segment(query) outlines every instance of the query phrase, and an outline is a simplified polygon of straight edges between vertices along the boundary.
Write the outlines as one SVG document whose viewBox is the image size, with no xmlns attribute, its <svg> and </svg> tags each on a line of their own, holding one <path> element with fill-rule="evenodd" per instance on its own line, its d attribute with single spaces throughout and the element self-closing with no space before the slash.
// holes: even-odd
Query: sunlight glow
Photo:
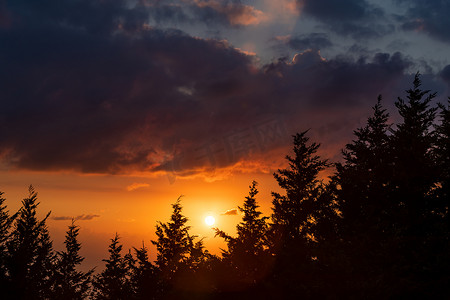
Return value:
<svg viewBox="0 0 450 300">
<path fill-rule="evenodd" d="M 207 216 L 205 219 L 205 221 L 206 225 L 210 226 L 214 225 L 215 221 L 215 218 L 212 216 Z"/>
</svg>

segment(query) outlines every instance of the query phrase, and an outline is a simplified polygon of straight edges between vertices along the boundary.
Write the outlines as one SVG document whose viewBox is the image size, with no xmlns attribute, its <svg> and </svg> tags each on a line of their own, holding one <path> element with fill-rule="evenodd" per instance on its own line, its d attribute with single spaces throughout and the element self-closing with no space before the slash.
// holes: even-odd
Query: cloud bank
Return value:
<svg viewBox="0 0 450 300">
<path fill-rule="evenodd" d="M 328 33 L 293 34 L 278 40 L 297 52 L 293 58 L 282 57 L 263 64 L 256 56 L 240 50 L 225 39 L 201 38 L 173 28 L 151 25 L 166 20 L 192 22 L 182 14 L 204 15 L 203 21 L 222 26 L 239 27 L 259 24 L 264 19 L 257 8 L 235 1 L 140 1 L 134 6 L 125 1 L 72 0 L 58 6 L 59 0 L 46 0 L 39 4 L 32 1 L 16 0 L 1 6 L 0 16 L 9 16 L 0 23 L 0 38 L 7 47 L 0 47 L 0 96 L 2 103 L 0 114 L 0 160 L 4 168 L 47 171 L 72 171 L 84 173 L 121 174 L 133 172 L 165 172 L 188 176 L 213 168 L 222 168 L 250 165 L 256 161 L 269 164 L 274 153 L 285 153 L 290 146 L 290 134 L 310 128 L 314 138 L 326 142 L 324 147 L 338 153 L 338 148 L 351 137 L 351 133 L 362 121 L 381 92 L 385 99 L 394 99 L 409 87 L 411 77 L 420 63 L 399 52 L 392 53 L 376 51 L 322 58 L 319 50 L 335 45 Z M 341 34 L 356 36 L 362 34 L 360 23 L 372 28 L 370 21 L 386 15 L 384 11 L 364 2 L 348 0 L 347 10 L 333 10 L 338 1 L 305 1 L 297 2 L 303 13 L 334 27 Z M 448 66 L 439 73 L 424 76 L 424 84 L 428 82 L 440 92 L 445 91 L 449 81 Z M 407 14 L 412 17 L 417 13 L 412 7 Z M 342 18 L 347 20 L 337 27 L 333 26 Z M 327 6 L 325 10 L 319 9 L 319 3 Z M 415 8 L 424 4 L 417 1 Z"/>
</svg>

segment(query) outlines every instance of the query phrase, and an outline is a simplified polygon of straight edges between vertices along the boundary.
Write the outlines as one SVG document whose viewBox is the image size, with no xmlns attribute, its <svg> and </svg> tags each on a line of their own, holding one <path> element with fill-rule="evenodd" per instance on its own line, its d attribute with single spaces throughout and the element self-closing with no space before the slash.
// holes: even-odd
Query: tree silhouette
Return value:
<svg viewBox="0 0 450 300">
<path fill-rule="evenodd" d="M 93 299 L 128 299 L 132 294 L 132 290 L 129 278 L 130 271 L 127 259 L 121 255 L 122 247 L 123 247 L 119 242 L 119 237 L 117 233 L 111 240 L 108 251 L 110 255 L 108 259 L 103 260 L 106 264 L 106 269 L 95 277 L 93 283 L 94 288 Z"/>
<path fill-rule="evenodd" d="M 273 192 L 273 210 L 272 219 L 274 229 L 282 236 L 285 241 L 295 240 L 296 241 L 306 241 L 311 239 L 313 233 L 309 230 L 313 222 L 314 206 L 313 204 L 320 194 L 321 186 L 318 176 L 319 172 L 325 169 L 328 165 L 327 161 L 321 159 L 315 154 L 320 145 L 316 143 L 307 146 L 309 139 L 306 135 L 307 131 L 294 135 L 294 157 L 287 155 L 286 158 L 289 164 L 289 168 L 285 169 L 279 169 L 274 175 L 278 185 L 286 191 L 285 195 Z"/>
<path fill-rule="evenodd" d="M 271 246 L 272 254 L 277 258 L 276 267 L 273 279 L 278 287 L 281 297 L 291 297 L 295 294 L 308 292 L 316 279 L 311 269 L 317 259 L 317 244 L 319 235 L 325 233 L 316 231 L 320 228 L 317 223 L 326 218 L 334 219 L 336 212 L 332 207 L 334 202 L 323 203 L 320 201 L 329 201 L 333 200 L 326 192 L 326 187 L 318 178 L 319 172 L 323 170 L 329 165 L 327 161 L 320 158 L 316 153 L 319 147 L 317 143 L 308 144 L 309 140 L 305 132 L 294 135 L 294 156 L 286 156 L 289 165 L 288 169 L 280 169 L 274 175 L 280 187 L 286 191 L 285 195 L 273 192 L 271 234 L 270 238 L 273 242 Z M 328 212 L 333 215 L 326 216 Z"/>
<path fill-rule="evenodd" d="M 346 263 L 341 264 L 344 290 L 356 297 L 363 298 L 371 297 L 386 298 L 410 295 L 434 297 L 442 291 L 442 279 L 440 275 L 448 264 L 448 236 L 441 229 L 446 226 L 443 222 L 444 201 L 438 197 L 439 191 L 439 176 L 438 165 L 440 152 L 433 127 L 437 110 L 429 105 L 436 94 L 421 90 L 420 74 L 416 74 L 412 88 L 406 91 L 408 101 L 398 98 L 396 106 L 403 120 L 389 135 L 388 114 L 381 106 L 380 97 L 374 109 L 374 114 L 369 118 L 366 126 L 355 131 L 356 140 L 346 146 L 343 152 L 345 164 L 336 164 L 337 172 L 333 179 L 337 186 L 337 193 L 342 218 L 338 223 L 338 233 L 343 242 L 335 248 L 336 252 L 344 253 L 341 260 Z M 445 133 L 440 141 L 446 143 Z"/>
<path fill-rule="evenodd" d="M 257 182 L 253 181 L 250 187 L 249 195 L 245 197 L 244 205 L 238 208 L 243 215 L 242 220 L 236 227 L 237 231 L 237 236 L 233 237 L 216 228 L 216 235 L 224 238 L 227 243 L 228 250 L 224 250 L 222 254 L 224 263 L 228 265 L 230 271 L 229 275 L 233 277 L 234 288 L 253 286 L 266 275 L 271 264 L 266 241 L 267 225 L 266 221 L 269 217 L 261 217 L 262 213 L 258 210 L 258 206 L 255 198 L 258 193 L 257 186 Z"/>
<path fill-rule="evenodd" d="M 134 248 L 136 258 L 135 262 L 131 268 L 131 276 L 130 281 L 132 285 L 133 294 L 136 299 L 153 299 L 160 295 L 157 293 L 160 291 L 158 279 L 157 274 L 155 267 L 149 260 L 148 251 L 144 244 L 140 249 Z"/>
<path fill-rule="evenodd" d="M 369 117 L 366 126 L 355 131 L 356 140 L 346 146 L 342 152 L 346 164 L 338 163 L 336 165 L 337 172 L 335 178 L 340 187 L 338 192 L 341 200 L 340 209 L 345 217 L 346 223 L 341 226 L 350 226 L 350 228 L 342 228 L 342 230 L 350 230 L 345 234 L 349 237 L 354 236 L 361 224 L 367 229 L 366 223 L 369 222 L 371 226 L 382 220 L 377 220 L 380 206 L 387 203 L 379 203 L 385 199 L 385 188 L 392 179 L 390 156 L 390 138 L 388 135 L 389 126 L 387 122 L 389 116 L 381 105 L 381 96 L 379 96 L 377 104 L 373 108 L 374 111 L 373 116 Z M 361 238 L 359 232 L 357 239 Z"/>
<path fill-rule="evenodd" d="M 408 230 L 419 230 L 426 229 L 419 225 L 432 209 L 432 203 L 426 199 L 428 194 L 433 187 L 436 180 L 437 169 L 433 157 L 431 150 L 435 143 L 435 137 L 432 127 L 435 117 L 437 108 L 433 107 L 430 108 L 430 102 L 437 95 L 427 90 L 420 90 L 421 85 L 420 76 L 417 72 L 413 84 L 413 88 L 406 91 L 408 102 L 399 97 L 397 102 L 395 103 L 399 113 L 403 119 L 402 123 L 398 124 L 393 136 L 394 175 L 396 190 L 396 199 L 400 208 L 399 215 L 399 220 L 406 221 L 410 229 L 402 228 Z"/>
<path fill-rule="evenodd" d="M 435 200 L 434 213 L 435 218 L 433 221 L 435 225 L 433 242 L 430 247 L 434 253 L 431 255 L 435 261 L 434 268 L 439 273 L 448 275 L 444 276 L 436 276 L 435 282 L 437 282 L 436 287 L 437 293 L 450 295 L 449 289 L 442 291 L 438 286 L 450 286 L 450 274 L 445 271 L 450 269 L 450 215 L 449 211 L 450 201 L 450 101 L 448 101 L 447 106 L 439 103 L 441 123 L 436 127 L 437 137 L 437 143 L 435 151 L 436 160 L 439 170 L 439 179 L 433 194 Z"/>
<path fill-rule="evenodd" d="M 190 246 L 193 242 L 193 238 L 189 235 L 188 231 L 190 227 L 186 225 L 188 218 L 182 215 L 181 197 L 179 197 L 176 202 L 172 204 L 173 212 L 170 221 L 166 223 L 158 222 L 156 229 L 157 240 L 151 242 L 157 247 L 157 258 L 156 263 L 159 269 L 163 272 L 163 276 L 168 279 L 172 279 L 174 275 L 182 264 L 185 262 L 190 252 Z"/>
<path fill-rule="evenodd" d="M 439 174 L 432 150 L 436 143 L 435 134 L 432 130 L 437 108 L 429 106 L 436 93 L 420 89 L 421 84 L 420 75 L 416 74 L 412 88 L 406 91 L 408 101 L 399 98 L 396 103 L 399 113 L 403 119 L 402 123 L 398 124 L 393 136 L 394 184 L 393 199 L 396 205 L 394 228 L 394 233 L 398 236 L 397 245 L 392 245 L 392 256 L 396 258 L 398 273 L 411 274 L 406 277 L 400 275 L 403 287 L 398 286 L 397 290 L 403 294 L 407 292 L 416 295 L 417 291 L 413 287 L 420 282 L 424 283 L 423 277 L 428 277 L 427 281 L 434 277 L 427 270 L 434 269 L 430 255 L 434 255 L 434 238 L 437 220 L 435 212 L 439 205 L 432 193 L 439 179 Z"/>
<path fill-rule="evenodd" d="M 175 293 L 179 290 L 188 290 L 195 289 L 195 272 L 199 265 L 198 263 L 202 261 L 205 254 L 203 251 L 203 245 L 202 241 L 194 242 L 196 236 L 191 236 L 189 233 L 190 226 L 187 226 L 188 218 L 182 214 L 181 196 L 172 206 L 173 210 L 169 223 L 158 222 L 156 229 L 157 240 L 152 241 L 157 250 L 157 256 L 156 265 L 160 273 L 160 277 L 162 281 L 162 287 L 166 294 L 171 293 Z"/>
<path fill-rule="evenodd" d="M 337 246 L 344 248 L 346 256 L 340 260 L 349 263 L 343 266 L 346 273 L 341 275 L 351 276 L 347 280 L 348 286 L 341 286 L 356 295 L 360 292 L 359 297 L 367 297 L 384 288 L 384 273 L 386 273 L 387 263 L 392 227 L 392 207 L 391 190 L 393 178 L 392 165 L 393 165 L 391 139 L 389 135 L 388 114 L 381 104 L 381 95 L 373 109 L 373 115 L 369 117 L 365 126 L 354 131 L 356 138 L 352 143 L 347 144 L 342 152 L 344 157 L 344 164 L 336 163 L 336 174 L 333 179 L 339 187 L 337 191 L 339 206 L 342 216 L 338 223 L 339 235 L 342 239 L 343 244 Z"/>
<path fill-rule="evenodd" d="M 84 299 L 89 295 L 91 276 L 94 270 L 91 270 L 87 272 L 83 272 L 76 270 L 77 266 L 81 264 L 84 258 L 78 254 L 81 248 L 81 244 L 78 240 L 79 231 L 79 227 L 74 224 L 74 220 L 72 220 L 72 224 L 70 225 L 66 234 L 65 244 L 66 250 L 57 253 L 57 260 L 55 265 L 54 284 L 52 298 L 59 299 Z"/>
<path fill-rule="evenodd" d="M 440 179 L 438 185 L 438 191 L 436 197 L 438 197 L 441 205 L 437 211 L 438 215 L 442 216 L 448 220 L 449 214 L 450 184 L 450 97 L 446 106 L 440 103 L 439 102 L 441 123 L 436 129 L 437 135 L 437 143 L 435 151 L 436 159 L 440 172 Z M 449 226 L 450 226 L 450 222 L 446 222 Z M 449 229 L 447 225 L 447 230 Z"/>
<path fill-rule="evenodd" d="M 43 220 L 39 221 L 36 215 L 36 210 L 39 203 L 37 201 L 37 194 L 31 185 L 29 188 L 29 196 L 22 201 L 22 205 L 13 224 L 13 228 L 10 239 L 7 242 L 8 255 L 6 261 L 8 274 L 11 285 L 11 290 L 12 294 L 15 299 L 42 299 L 49 298 L 52 284 L 52 272 L 55 259 L 51 242 L 46 224 L 46 221 L 50 214 L 50 211 Z"/>
<path fill-rule="evenodd" d="M 7 276 L 7 266 L 6 266 L 8 254 L 7 249 L 7 243 L 10 236 L 11 226 L 12 223 L 16 217 L 17 214 L 10 216 L 6 206 L 4 203 L 6 200 L 3 196 L 4 192 L 0 192 L 0 290 L 7 291 L 9 287 Z"/>
</svg>

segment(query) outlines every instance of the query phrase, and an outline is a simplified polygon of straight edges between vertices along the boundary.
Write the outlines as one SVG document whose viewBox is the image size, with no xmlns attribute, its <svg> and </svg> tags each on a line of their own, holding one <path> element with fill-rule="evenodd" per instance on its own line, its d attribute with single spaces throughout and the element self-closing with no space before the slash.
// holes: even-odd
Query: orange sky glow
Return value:
<svg viewBox="0 0 450 300">
<path fill-rule="evenodd" d="M 150 250 L 151 259 L 156 259 L 155 250 L 150 240 L 155 239 L 155 226 L 158 221 L 167 222 L 172 212 L 171 204 L 182 194 L 183 214 L 189 218 L 190 233 L 204 239 L 205 246 L 211 253 L 220 255 L 220 248 L 227 247 L 222 239 L 214 236 L 214 230 L 205 224 L 205 217 L 211 215 L 216 219 L 213 226 L 233 235 L 237 224 L 242 219 L 239 214 L 224 213 L 236 210 L 238 205 L 242 205 L 244 198 L 248 193 L 248 187 L 253 179 L 259 182 L 259 194 L 257 199 L 264 214 L 268 216 L 271 212 L 271 191 L 278 191 L 275 181 L 270 173 L 252 173 L 240 174 L 208 182 L 201 177 L 186 179 L 178 178 L 174 181 L 163 175 L 153 178 L 113 175 L 83 175 L 72 173 L 19 172 L 0 172 L 0 180 L 6 188 L 5 195 L 10 212 L 18 211 L 22 198 L 27 197 L 27 185 L 32 183 L 38 193 L 39 204 L 38 211 L 41 219 L 48 211 L 52 211 L 48 223 L 56 251 L 63 249 L 64 236 L 71 218 L 79 218 L 76 222 L 81 228 L 79 237 L 82 244 L 81 254 L 87 258 L 82 266 L 83 270 L 95 267 L 100 271 L 103 267 L 102 259 L 107 258 L 107 248 L 111 239 L 117 231 L 120 236 L 126 252 L 133 247 L 140 247 L 143 241 Z"/>
</svg>

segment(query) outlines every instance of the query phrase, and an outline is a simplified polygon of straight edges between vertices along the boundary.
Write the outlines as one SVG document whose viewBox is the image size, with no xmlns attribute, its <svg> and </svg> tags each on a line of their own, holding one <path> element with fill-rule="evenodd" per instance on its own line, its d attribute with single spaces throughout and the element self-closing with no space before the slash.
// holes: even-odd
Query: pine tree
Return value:
<svg viewBox="0 0 450 300">
<path fill-rule="evenodd" d="M 440 171 L 440 178 L 436 195 L 437 198 L 438 196 L 439 206 L 436 211 L 437 214 L 448 220 L 449 216 L 450 194 L 450 97 L 446 106 L 440 103 L 439 106 L 441 110 L 439 116 L 440 114 L 441 124 L 436 128 L 437 136 L 437 143 L 435 151 L 436 158 L 436 162 Z M 448 225 L 446 229 L 448 233 L 450 222 L 448 221 L 445 223 Z"/>
<path fill-rule="evenodd" d="M 282 239 L 285 243 L 306 243 L 314 239 L 314 234 L 311 230 L 313 224 L 317 199 L 318 199 L 323 188 L 322 184 L 318 177 L 319 172 L 323 170 L 329 165 L 327 161 L 320 158 L 316 153 L 320 145 L 316 143 L 308 144 L 309 139 L 306 135 L 307 131 L 294 135 L 294 157 L 287 155 L 286 158 L 289 164 L 289 168 L 285 169 L 279 169 L 274 175 L 280 187 L 286 191 L 285 195 L 273 192 L 273 202 L 272 227 Z"/>
<path fill-rule="evenodd" d="M 48 299 L 52 284 L 52 272 L 54 265 L 55 256 L 46 224 L 46 221 L 50 214 L 50 211 L 43 220 L 39 221 L 36 215 L 36 209 L 39 204 L 37 201 L 37 194 L 31 185 L 29 188 L 29 196 L 22 201 L 22 206 L 19 211 L 13 226 L 11 237 L 7 242 L 8 256 L 6 260 L 8 274 L 11 285 L 12 296 L 16 299 Z"/>
<path fill-rule="evenodd" d="M 110 255 L 108 259 L 103 260 L 106 264 L 105 270 L 99 274 L 95 276 L 93 283 L 94 290 L 93 295 L 93 299 L 128 299 L 132 297 L 132 290 L 129 277 L 131 271 L 130 269 L 129 260 L 121 255 L 122 247 L 123 247 L 119 242 L 119 237 L 117 233 L 111 241 L 108 251 Z"/>
<path fill-rule="evenodd" d="M 6 261 L 8 253 L 7 252 L 7 243 L 9 239 L 11 231 L 11 227 L 12 223 L 16 217 L 17 214 L 10 216 L 6 206 L 4 203 L 6 200 L 3 196 L 3 192 L 0 192 L 0 290 L 7 291 L 5 290 L 9 289 L 7 277 Z"/>
<path fill-rule="evenodd" d="M 148 251 L 144 244 L 143 244 L 141 248 L 134 248 L 136 258 L 132 268 L 131 277 L 130 283 L 132 283 L 133 293 L 136 299 L 155 299 L 158 295 L 160 289 L 157 275 L 156 270 L 152 263 L 149 260 Z"/>
<path fill-rule="evenodd" d="M 441 202 L 436 199 L 434 192 L 439 182 L 440 172 L 435 158 L 436 132 L 433 130 L 437 108 L 430 105 L 436 93 L 421 89 L 420 75 L 417 73 L 414 79 L 412 88 L 406 91 L 407 95 L 407 102 L 401 98 L 395 103 L 399 113 L 403 120 L 393 132 L 392 146 L 393 160 L 393 170 L 392 199 L 395 206 L 393 228 L 393 232 L 397 238 L 391 244 L 390 257 L 396 260 L 392 264 L 395 271 L 395 278 L 391 281 L 396 285 L 395 289 L 397 293 L 415 295 L 422 295 L 422 297 L 434 297 L 437 289 L 431 288 L 438 279 L 437 271 L 441 268 L 440 263 L 435 260 L 441 244 L 441 237 L 438 229 L 439 219 L 435 212 L 439 210 Z"/>
<path fill-rule="evenodd" d="M 156 229 L 157 240 L 151 242 L 157 247 L 157 256 L 156 265 L 162 273 L 163 278 L 168 281 L 172 280 L 177 272 L 186 262 L 189 257 L 195 236 L 190 236 L 188 231 L 190 227 L 186 225 L 189 219 L 182 214 L 181 196 L 176 201 L 173 205 L 172 203 L 173 212 L 170 221 L 166 223 L 158 222 Z"/>
<path fill-rule="evenodd" d="M 373 116 L 369 117 L 366 126 L 355 131 L 356 140 L 346 146 L 342 152 L 346 164 L 336 163 L 337 172 L 335 178 L 340 187 L 339 191 L 339 195 L 342 201 L 341 208 L 346 220 L 353 229 L 358 230 L 358 224 L 369 222 L 373 222 L 373 214 L 377 214 L 376 206 L 383 205 L 379 202 L 383 200 L 383 189 L 388 184 L 392 177 L 390 173 L 390 139 L 388 132 L 389 127 L 387 123 L 389 116 L 381 105 L 381 96 L 379 96 L 377 104 L 373 108 L 374 111 Z"/>
<path fill-rule="evenodd" d="M 332 235 L 322 230 L 327 227 L 332 228 L 333 226 L 321 226 L 326 223 L 330 224 L 329 220 L 334 220 L 337 215 L 333 198 L 327 190 L 327 186 L 318 178 L 320 172 L 329 166 L 328 162 L 320 158 L 316 153 L 319 147 L 317 143 L 308 144 L 309 140 L 305 132 L 294 135 L 294 156 L 286 156 L 289 166 L 285 169 L 280 169 L 274 175 L 280 187 L 285 190 L 285 195 L 273 192 L 272 211 L 269 240 L 271 240 L 270 251 L 276 259 L 272 280 L 280 297 L 288 298 L 313 292 L 319 284 L 320 279 L 317 273 L 320 268 L 316 267 L 323 259 L 317 256 L 321 253 L 318 249 L 319 243 L 323 242 L 326 235 Z"/>
<path fill-rule="evenodd" d="M 403 120 L 397 127 L 393 134 L 393 150 L 395 187 L 396 199 L 399 209 L 398 220 L 402 222 L 404 226 L 399 226 L 398 230 L 403 234 L 417 234 L 426 229 L 422 224 L 433 209 L 433 203 L 427 196 L 434 187 L 436 180 L 437 169 L 433 155 L 432 150 L 435 144 L 435 135 L 432 129 L 435 118 L 437 108 L 430 106 L 431 101 L 437 95 L 427 90 L 421 90 L 420 74 L 417 72 L 413 84 L 413 88 L 406 91 L 408 102 L 399 97 L 395 104 Z"/>
<path fill-rule="evenodd" d="M 433 231 L 435 236 L 431 236 L 431 242 L 428 243 L 434 262 L 434 270 L 436 274 L 447 274 L 438 276 L 433 281 L 437 283 L 437 287 L 432 287 L 437 291 L 435 295 L 450 295 L 450 290 L 441 288 L 450 286 L 450 274 L 447 272 L 450 268 L 450 214 L 449 210 L 450 202 L 450 97 L 447 106 L 439 104 L 440 110 L 440 119 L 441 123 L 436 127 L 437 137 L 437 143 L 435 151 L 435 157 L 439 170 L 439 180 L 432 194 L 435 201 L 435 204 L 433 213 L 434 219 L 432 220 L 435 225 Z"/>
<path fill-rule="evenodd" d="M 53 289 L 53 298 L 58 299 L 85 299 L 89 294 L 91 277 L 94 270 L 91 270 L 87 272 L 82 272 L 77 270 L 77 266 L 83 262 L 84 258 L 78 254 L 81 248 L 81 244 L 78 240 L 79 231 L 79 227 L 75 225 L 73 220 L 66 233 L 66 238 L 64 243 L 67 250 L 57 253 L 57 260 L 55 270 L 55 281 Z"/>
<path fill-rule="evenodd" d="M 262 213 L 258 210 L 259 206 L 256 201 L 256 196 L 258 193 L 257 186 L 257 182 L 253 181 L 250 187 L 249 195 L 245 197 L 244 205 L 238 208 L 243 215 L 242 221 L 236 226 L 237 232 L 237 237 L 232 237 L 220 230 L 216 229 L 216 235 L 224 238 L 227 243 L 228 250 L 223 251 L 224 263 L 229 265 L 232 271 L 230 274 L 237 281 L 237 285 L 248 286 L 256 284 L 260 280 L 267 274 L 270 263 L 270 257 L 267 250 L 266 234 L 267 232 L 267 217 L 261 217 Z"/>
<path fill-rule="evenodd" d="M 343 153 L 345 164 L 337 163 L 336 167 L 337 171 L 334 179 L 339 186 L 338 193 L 343 220 L 340 225 L 340 230 L 345 240 L 352 244 L 371 248 L 379 242 L 380 235 L 388 229 L 379 226 L 393 220 L 388 220 L 391 213 L 391 204 L 389 198 L 389 190 L 393 179 L 392 168 L 392 150 L 390 144 L 391 139 L 388 134 L 389 126 L 387 122 L 389 115 L 381 105 L 381 96 L 379 96 L 377 104 L 373 108 L 373 115 L 369 117 L 366 126 L 355 131 L 356 139 L 351 144 L 347 144 Z M 370 247 L 367 243 L 374 243 Z"/>
<path fill-rule="evenodd" d="M 335 246 L 341 247 L 345 254 L 339 261 L 349 263 L 341 267 L 347 272 L 342 277 L 348 276 L 346 284 L 348 290 L 362 298 L 366 297 L 384 289 L 384 273 L 388 273 L 389 261 L 389 254 L 391 242 L 393 207 L 391 196 L 391 188 L 393 180 L 391 138 L 389 134 L 388 114 L 381 104 L 381 96 L 379 96 L 377 103 L 373 108 L 373 115 L 369 117 L 365 126 L 354 131 L 356 139 L 346 146 L 342 152 L 344 157 L 344 164 L 336 163 L 336 174 L 333 179 L 336 185 L 340 211 L 342 216 L 338 223 L 338 230 L 342 243 Z"/>
<path fill-rule="evenodd" d="M 189 234 L 190 227 L 186 225 L 188 219 L 182 213 L 181 197 L 172 205 L 173 211 L 170 221 L 166 223 L 158 222 L 156 229 L 157 240 L 151 241 L 157 247 L 157 259 L 156 261 L 157 271 L 159 275 L 161 292 L 167 297 L 171 298 L 190 297 L 196 297 L 195 294 L 204 290 L 209 289 L 211 285 L 209 279 L 205 280 L 205 267 L 210 256 L 204 249 L 202 240 L 194 241 L 197 237 Z"/>
</svg>

